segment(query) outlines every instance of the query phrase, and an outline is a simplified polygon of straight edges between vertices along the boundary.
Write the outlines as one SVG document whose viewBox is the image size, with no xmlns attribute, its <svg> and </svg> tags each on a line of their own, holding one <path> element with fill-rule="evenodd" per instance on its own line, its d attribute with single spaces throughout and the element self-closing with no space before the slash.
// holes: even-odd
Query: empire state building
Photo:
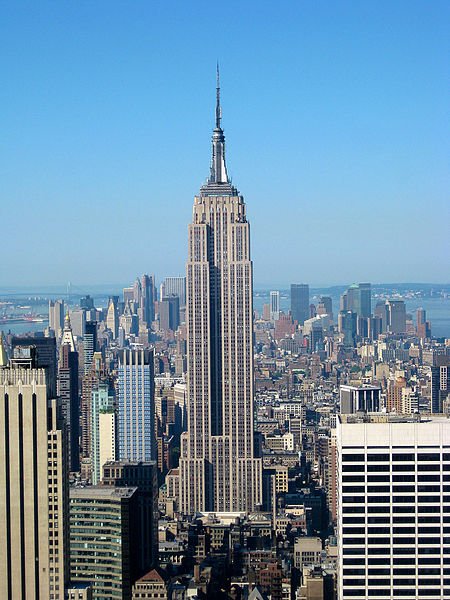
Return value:
<svg viewBox="0 0 450 600">
<path fill-rule="evenodd" d="M 250 231 L 244 199 L 228 178 L 225 160 L 225 139 L 221 124 L 220 87 L 217 75 L 216 123 L 212 138 L 212 157 L 209 177 L 194 200 L 192 223 L 189 227 L 186 310 L 187 340 L 188 431 L 182 435 L 180 465 L 180 509 L 185 514 L 206 511 L 252 511 L 260 505 L 262 497 L 261 483 L 262 459 L 254 457 L 253 406 L 254 367 L 253 362 L 253 292 L 252 263 L 250 257 Z"/>
</svg>

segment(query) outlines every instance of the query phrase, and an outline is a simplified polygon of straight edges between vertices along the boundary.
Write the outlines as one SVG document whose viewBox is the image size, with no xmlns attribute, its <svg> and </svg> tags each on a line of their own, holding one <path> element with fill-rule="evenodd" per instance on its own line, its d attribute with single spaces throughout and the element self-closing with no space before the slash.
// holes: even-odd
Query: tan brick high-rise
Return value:
<svg viewBox="0 0 450 600">
<path fill-rule="evenodd" d="M 182 512 L 188 514 L 198 511 L 250 511 L 261 505 L 261 458 L 254 458 L 253 439 L 253 333 L 252 264 L 250 257 L 250 231 L 243 197 L 228 179 L 225 161 L 225 139 L 221 125 L 220 92 L 218 84 L 217 89 L 216 124 L 212 140 L 212 159 L 210 176 L 194 200 L 193 220 L 189 227 L 186 303 L 188 394 L 188 432 L 182 435 L 180 467 L 180 507 Z"/>
</svg>

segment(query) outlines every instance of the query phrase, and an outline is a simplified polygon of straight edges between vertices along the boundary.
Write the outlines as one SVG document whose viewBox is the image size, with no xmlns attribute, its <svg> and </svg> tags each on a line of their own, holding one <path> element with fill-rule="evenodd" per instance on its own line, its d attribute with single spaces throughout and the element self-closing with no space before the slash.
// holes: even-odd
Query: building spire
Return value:
<svg viewBox="0 0 450 600">
<path fill-rule="evenodd" d="M 71 325 L 70 318 L 69 310 L 68 309 L 65 318 L 63 333 L 61 342 L 61 346 L 66 345 L 70 345 L 71 352 L 75 352 L 76 348 L 74 339 Z"/>
<path fill-rule="evenodd" d="M 216 125 L 216 129 L 221 129 L 221 121 L 222 113 L 221 115 L 220 96 L 220 81 L 219 64 L 217 61 L 216 74 Z"/>
<path fill-rule="evenodd" d="M 215 127 L 213 131 L 212 142 L 212 155 L 210 171 L 210 176 L 207 182 L 207 186 L 217 186 L 217 184 L 229 184 L 225 160 L 225 139 L 223 131 L 221 127 L 221 120 L 222 116 L 220 100 L 220 89 L 219 66 L 217 62 L 216 75 L 216 98 L 215 121 Z"/>
</svg>

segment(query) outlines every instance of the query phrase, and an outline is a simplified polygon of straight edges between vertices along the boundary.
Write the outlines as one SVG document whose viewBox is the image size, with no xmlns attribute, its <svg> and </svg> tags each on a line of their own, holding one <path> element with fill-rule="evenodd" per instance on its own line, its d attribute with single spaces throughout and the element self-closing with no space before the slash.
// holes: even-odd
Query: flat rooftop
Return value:
<svg viewBox="0 0 450 600">
<path fill-rule="evenodd" d="M 70 487 L 70 498 L 79 499 L 113 499 L 130 498 L 136 491 L 138 487 L 121 487 L 97 485 L 98 486 L 86 486 Z"/>
<path fill-rule="evenodd" d="M 423 424 L 430 423 L 450 423 L 450 414 L 418 414 L 420 413 L 410 414 L 372 413 L 361 413 L 357 414 L 338 414 L 337 416 L 341 424 L 386 423 L 419 423 Z"/>
</svg>

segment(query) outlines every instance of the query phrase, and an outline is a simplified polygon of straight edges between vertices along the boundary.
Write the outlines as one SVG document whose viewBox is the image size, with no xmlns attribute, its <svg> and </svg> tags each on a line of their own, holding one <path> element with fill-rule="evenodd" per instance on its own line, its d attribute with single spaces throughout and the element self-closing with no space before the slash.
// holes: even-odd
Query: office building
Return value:
<svg viewBox="0 0 450 600">
<path fill-rule="evenodd" d="M 78 337 L 82 338 L 84 336 L 86 320 L 86 309 L 79 309 L 70 311 L 70 316 L 72 329 L 74 336 L 78 338 Z"/>
<path fill-rule="evenodd" d="M 426 318 L 426 311 L 422 308 L 418 308 L 416 313 L 417 329 L 417 335 L 423 340 L 431 338 L 431 326 L 430 322 Z"/>
<path fill-rule="evenodd" d="M 128 486 L 137 487 L 137 501 L 136 510 L 138 521 L 138 533 L 134 541 L 137 547 L 136 556 L 138 576 L 146 573 L 151 566 L 157 564 L 158 560 L 158 478 L 156 462 L 128 461 L 108 461 L 103 467 L 103 474 L 102 481 L 103 485 L 124 487 Z"/>
<path fill-rule="evenodd" d="M 137 350 L 125 349 L 120 351 L 119 357 L 118 384 L 119 395 L 118 400 L 119 428 L 119 456 L 120 460 L 137 461 L 150 461 L 156 459 L 155 422 L 154 393 L 154 384 L 153 375 L 154 371 L 153 350 Z"/>
<path fill-rule="evenodd" d="M 133 591 L 132 600 L 168 600 L 168 592 L 166 582 L 167 576 L 161 569 L 152 569 L 151 571 L 136 581 L 133 587 Z"/>
<path fill-rule="evenodd" d="M 178 328 L 180 321 L 180 308 L 179 297 L 175 295 L 170 296 L 165 296 L 159 303 L 159 312 L 160 330 L 165 331 L 169 330 L 174 331 Z"/>
<path fill-rule="evenodd" d="M 22 337 L 13 337 L 11 345 L 12 347 L 12 353 L 11 362 L 16 366 L 24 365 L 28 368 L 31 366 L 35 368 L 45 368 L 47 372 L 47 384 L 49 397 L 55 398 L 57 389 L 57 365 L 56 342 L 55 338 L 51 337 L 37 337 L 26 336 Z"/>
<path fill-rule="evenodd" d="M 405 302 L 402 300 L 387 300 L 386 303 L 386 329 L 389 333 L 398 334 L 406 332 L 406 311 Z"/>
<path fill-rule="evenodd" d="M 372 312 L 371 303 L 371 283 L 358 283 L 358 310 L 356 311 L 359 317 L 364 318 L 369 318 Z"/>
<path fill-rule="evenodd" d="M 381 325 L 381 333 L 386 332 L 387 328 L 387 307 L 385 301 L 377 301 L 376 305 L 374 309 L 374 317 L 378 318 Z"/>
<path fill-rule="evenodd" d="M 280 295 L 279 291 L 271 291 L 270 294 L 270 318 L 272 321 L 276 321 L 279 319 L 280 313 Z"/>
<path fill-rule="evenodd" d="M 338 596 L 340 600 L 375 597 L 384 600 L 403 597 L 418 599 L 424 597 L 439 600 L 450 596 L 450 579 L 447 574 L 450 567 L 450 539 L 446 534 L 450 517 L 450 497 L 446 491 L 450 477 L 450 421 L 442 416 L 422 419 L 383 415 L 361 418 L 349 415 L 340 415 L 337 422 L 338 490 Z"/>
<path fill-rule="evenodd" d="M 295 540 L 294 547 L 294 564 L 297 569 L 302 570 L 304 566 L 318 565 L 321 563 L 322 547 L 322 540 L 318 537 L 302 537 Z"/>
<path fill-rule="evenodd" d="M 138 315 L 133 313 L 129 300 L 126 300 L 124 311 L 119 320 L 120 324 L 119 329 L 122 328 L 125 336 L 138 335 L 139 331 L 139 319 Z"/>
<path fill-rule="evenodd" d="M 118 299 L 115 295 L 109 299 L 108 308 L 106 318 L 106 327 L 110 330 L 112 335 L 112 339 L 115 340 L 118 336 L 119 321 L 118 308 Z"/>
<path fill-rule="evenodd" d="M 134 286 L 130 287 L 127 287 L 123 288 L 123 302 L 125 305 L 128 301 L 134 304 L 135 301 Z"/>
<path fill-rule="evenodd" d="M 250 228 L 247 220 L 244 199 L 228 178 L 225 160 L 225 139 L 221 124 L 220 91 L 217 84 L 216 124 L 212 139 L 212 158 L 210 176 L 194 200 L 193 219 L 189 227 L 187 274 L 186 322 L 187 334 L 188 432 L 181 435 L 180 477 L 181 511 L 187 514 L 205 510 L 224 511 L 254 511 L 262 502 L 261 459 L 254 456 L 253 408 L 253 289 L 252 264 L 250 256 Z"/>
<path fill-rule="evenodd" d="M 338 330 L 343 336 L 343 342 L 345 346 L 350 347 L 355 346 L 356 337 L 357 333 L 357 315 L 355 312 L 348 310 L 340 310 L 338 317 Z"/>
<path fill-rule="evenodd" d="M 93 356 L 97 349 L 97 322 L 93 321 L 87 321 L 85 324 L 85 329 L 83 338 L 84 360 L 84 374 L 89 373 L 92 365 Z"/>
<path fill-rule="evenodd" d="M 154 294 L 154 275 L 143 274 L 141 280 L 139 304 L 138 315 L 141 323 L 144 323 L 149 330 L 154 319 L 154 303 L 155 299 Z"/>
<path fill-rule="evenodd" d="M 304 321 L 310 318 L 310 308 L 309 289 L 309 285 L 305 284 L 291 284 L 291 311 L 292 319 L 302 325 L 303 325 Z"/>
<path fill-rule="evenodd" d="M 66 590 L 66 595 L 65 600 L 93 600 L 92 591 L 92 586 L 89 584 L 74 584 L 70 583 L 68 588 Z"/>
<path fill-rule="evenodd" d="M 50 398 L 45 369 L 14 365 L 0 369 L 0 544 L 2 550 L 0 564 L 0 598 L 19 600 L 64 600 L 64 590 L 68 577 L 67 478 L 67 464 L 65 438 L 62 424 L 58 418 L 56 400 Z"/>
<path fill-rule="evenodd" d="M 161 285 L 163 292 L 160 297 L 162 298 L 166 296 L 178 296 L 180 308 L 184 308 L 186 304 L 186 277 L 166 277 Z"/>
<path fill-rule="evenodd" d="M 91 454 L 92 443 L 91 436 L 91 421 L 92 399 L 92 390 L 96 388 L 100 382 L 105 382 L 109 381 L 106 367 L 104 361 L 100 352 L 95 352 L 93 356 L 91 367 L 88 373 L 83 376 L 82 383 L 81 412 L 81 456 L 84 458 L 89 458 Z"/>
<path fill-rule="evenodd" d="M 350 311 L 356 314 L 357 317 L 366 319 L 370 317 L 372 312 L 371 305 L 371 283 L 360 283 L 358 284 L 352 284 L 341 297 L 340 310 L 345 311 Z"/>
<path fill-rule="evenodd" d="M 70 489 L 70 577 L 72 583 L 83 583 L 92 585 L 93 590 L 92 599 L 131 600 L 131 586 L 137 576 L 136 565 L 137 545 L 134 540 L 138 537 L 137 500 L 137 489 L 133 487 L 123 487 L 89 486 Z"/>
<path fill-rule="evenodd" d="M 319 316 L 324 315 L 328 315 L 330 318 L 330 320 L 333 320 L 332 302 L 332 298 L 328 296 L 321 296 L 320 301 L 317 306 L 316 313 Z"/>
<path fill-rule="evenodd" d="M 58 371 L 58 390 L 63 418 L 67 427 L 69 440 L 68 449 L 69 469 L 73 472 L 78 472 L 80 468 L 79 426 L 80 408 L 78 370 L 78 356 L 72 332 L 69 314 L 67 314 L 65 320 L 60 349 L 60 357 Z"/>
<path fill-rule="evenodd" d="M 49 300 L 49 327 L 55 334 L 59 338 L 61 334 L 63 328 L 64 322 L 64 300 Z"/>
<path fill-rule="evenodd" d="M 92 402 L 91 407 L 91 464 L 92 470 L 91 474 L 92 484 L 96 485 L 100 482 L 103 465 L 108 461 L 115 460 L 117 447 L 117 416 L 115 410 L 115 400 L 113 392 L 108 382 L 100 382 L 92 388 L 91 395 Z"/>
<path fill-rule="evenodd" d="M 444 400 L 446 400 L 450 392 L 450 356 L 446 355 L 439 355 L 435 357 L 434 364 L 430 369 L 431 373 L 431 394 L 430 409 L 432 413 L 438 413 L 442 412 L 443 404 Z"/>
<path fill-rule="evenodd" d="M 350 414 L 358 412 L 380 412 L 380 399 L 381 389 L 379 386 L 363 385 L 340 385 L 340 414 Z"/>
</svg>

